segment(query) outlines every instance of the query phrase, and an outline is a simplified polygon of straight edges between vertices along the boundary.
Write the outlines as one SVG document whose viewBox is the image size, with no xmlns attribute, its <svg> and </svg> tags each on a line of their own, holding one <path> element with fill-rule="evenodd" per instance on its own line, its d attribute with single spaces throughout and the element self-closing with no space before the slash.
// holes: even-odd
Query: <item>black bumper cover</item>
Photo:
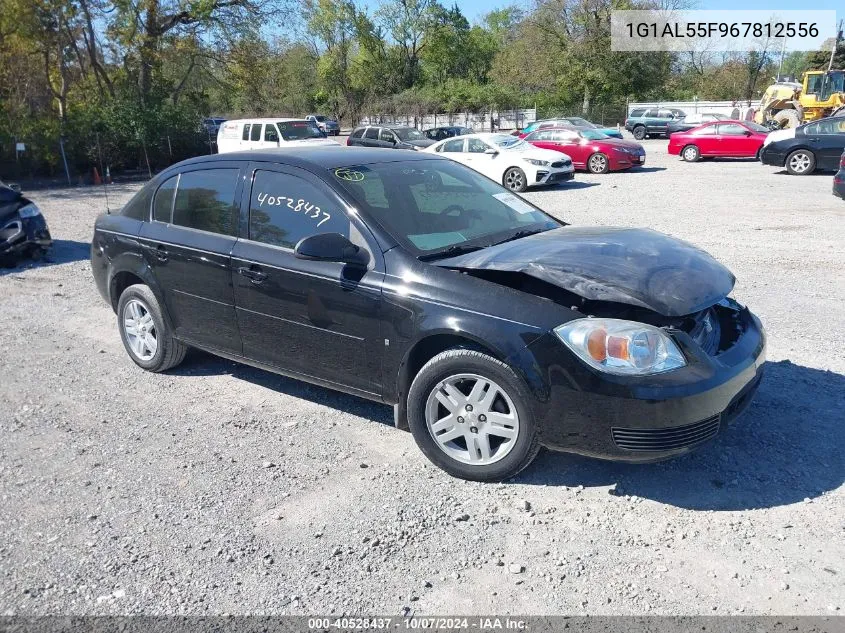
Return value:
<svg viewBox="0 0 845 633">
<path fill-rule="evenodd" d="M 744 330 L 732 347 L 716 356 L 707 356 L 682 332 L 675 332 L 675 338 L 688 360 L 687 367 L 662 374 L 639 378 L 613 376 L 594 371 L 575 358 L 575 363 L 560 362 L 561 357 L 572 355 L 552 333 L 531 346 L 539 363 L 545 367 L 548 389 L 546 402 L 538 402 L 535 411 L 542 443 L 549 448 L 607 459 L 632 462 L 652 462 L 681 455 L 712 439 L 748 407 L 761 381 L 765 359 L 765 335 L 758 319 L 745 308 L 737 314 Z M 548 362 L 556 356 L 558 362 Z"/>
</svg>

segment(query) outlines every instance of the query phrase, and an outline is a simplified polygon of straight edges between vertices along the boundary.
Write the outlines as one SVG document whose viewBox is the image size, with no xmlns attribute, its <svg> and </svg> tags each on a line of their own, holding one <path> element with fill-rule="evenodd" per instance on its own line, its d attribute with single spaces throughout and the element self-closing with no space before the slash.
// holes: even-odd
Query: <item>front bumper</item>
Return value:
<svg viewBox="0 0 845 633">
<path fill-rule="evenodd" d="M 52 241 L 46 221 L 42 214 L 33 217 L 22 218 L 16 214 L 12 219 L 4 222 L 0 229 L 0 255 L 8 256 L 22 254 L 37 248 L 46 249 L 52 245 Z"/>
<path fill-rule="evenodd" d="M 574 179 L 574 168 L 570 167 L 569 169 L 563 168 L 541 168 L 536 171 L 535 175 L 535 179 L 532 184 L 537 185 L 554 184 L 568 181 Z"/>
<path fill-rule="evenodd" d="M 730 348 L 712 357 L 706 354 L 683 332 L 676 331 L 672 334 L 689 361 L 686 367 L 662 374 L 639 378 L 614 376 L 592 370 L 575 358 L 560 361 L 568 352 L 552 333 L 531 346 L 539 363 L 546 366 L 548 391 L 546 402 L 539 402 L 535 411 L 542 444 L 550 448 L 607 459 L 632 462 L 652 462 L 681 455 L 712 439 L 743 412 L 751 402 L 761 380 L 765 358 L 765 335 L 759 320 L 746 309 L 737 308 L 735 315 L 743 330 Z"/>
<path fill-rule="evenodd" d="M 785 156 L 783 153 L 772 151 L 769 146 L 764 146 L 760 154 L 760 161 L 764 164 L 779 167 L 783 167 L 785 163 Z"/>
</svg>

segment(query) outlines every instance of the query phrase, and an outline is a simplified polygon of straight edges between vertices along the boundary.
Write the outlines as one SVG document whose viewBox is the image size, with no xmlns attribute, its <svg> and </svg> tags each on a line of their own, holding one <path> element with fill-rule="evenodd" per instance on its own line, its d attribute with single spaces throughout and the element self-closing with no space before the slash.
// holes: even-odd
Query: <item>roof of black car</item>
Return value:
<svg viewBox="0 0 845 633">
<path fill-rule="evenodd" d="M 192 164 L 223 161 L 241 161 L 274 162 L 285 165 L 289 165 L 311 170 L 332 168 L 365 164 L 432 159 L 443 158 L 438 155 L 409 150 L 347 146 L 316 145 L 312 147 L 278 148 L 256 149 L 195 157 L 172 166 L 169 170 Z"/>
</svg>

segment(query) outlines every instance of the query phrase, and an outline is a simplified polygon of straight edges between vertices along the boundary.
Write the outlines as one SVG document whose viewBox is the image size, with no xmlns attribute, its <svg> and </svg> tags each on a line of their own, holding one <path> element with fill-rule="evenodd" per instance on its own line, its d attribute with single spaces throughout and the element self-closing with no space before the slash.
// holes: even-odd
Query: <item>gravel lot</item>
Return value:
<svg viewBox="0 0 845 633">
<path fill-rule="evenodd" d="M 831 174 L 798 178 L 749 161 L 709 161 L 690 165 L 666 154 L 666 140 L 648 140 L 648 165 L 639 172 L 578 177 L 571 185 L 526 194 L 533 202 L 573 224 L 648 226 L 695 243 L 729 266 L 739 279 L 734 295 L 758 313 L 769 334 L 768 374 L 748 414 L 715 442 L 691 456 L 654 466 L 619 465 L 546 452 L 515 481 L 489 486 L 454 480 L 425 462 L 408 433 L 394 430 L 389 408 L 198 353 L 167 375 L 146 374 L 133 364 L 122 348 L 114 315 L 95 292 L 87 254 L 94 219 L 104 208 L 102 190 L 89 188 L 34 192 L 57 242 L 49 262 L 0 272 L 0 570 L 0 614 L 410 613 L 627 614 L 844 614 L 845 599 L 845 203 L 831 196 Z M 112 208 L 127 200 L 138 185 L 113 187 Z"/>
</svg>

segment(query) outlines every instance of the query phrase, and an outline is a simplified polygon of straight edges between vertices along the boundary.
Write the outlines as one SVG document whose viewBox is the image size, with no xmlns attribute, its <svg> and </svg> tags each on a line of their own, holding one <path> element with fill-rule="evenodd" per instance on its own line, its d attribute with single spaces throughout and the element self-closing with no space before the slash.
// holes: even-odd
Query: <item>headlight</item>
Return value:
<svg viewBox="0 0 845 633">
<path fill-rule="evenodd" d="M 523 159 L 525 160 L 532 165 L 546 167 L 550 166 L 550 161 L 541 160 L 528 158 Z"/>
<path fill-rule="evenodd" d="M 33 203 L 29 203 L 18 210 L 18 214 L 19 214 L 21 218 L 32 218 L 41 215 L 40 209 Z"/>
<path fill-rule="evenodd" d="M 622 375 L 647 375 L 665 372 L 685 366 L 687 361 L 671 338 L 658 328 L 637 322 L 615 319 L 593 318 L 583 318 L 574 320 L 555 328 L 554 332 L 566 346 L 590 366 L 607 373 Z"/>
</svg>

